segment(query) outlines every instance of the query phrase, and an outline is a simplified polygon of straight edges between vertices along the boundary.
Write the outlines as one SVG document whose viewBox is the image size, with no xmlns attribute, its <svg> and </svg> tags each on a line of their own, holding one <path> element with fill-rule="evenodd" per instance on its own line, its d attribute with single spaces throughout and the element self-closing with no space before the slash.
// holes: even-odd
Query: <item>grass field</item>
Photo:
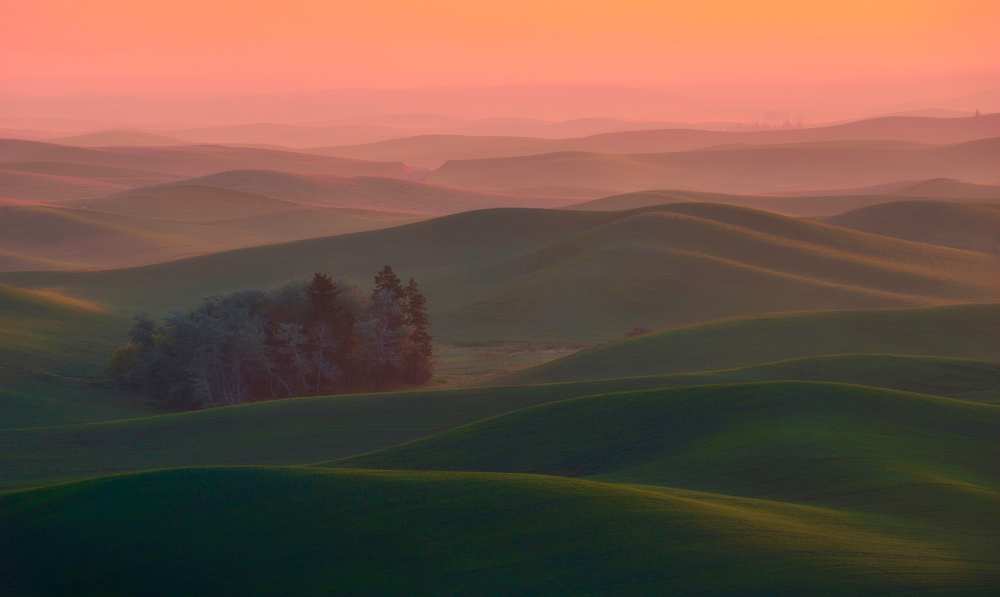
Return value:
<svg viewBox="0 0 1000 597">
<path fill-rule="evenodd" d="M 103 372 L 111 351 L 125 337 L 128 321 L 106 314 L 99 305 L 70 298 L 53 291 L 30 291 L 0 286 L 0 428 L 61 424 L 122 418 L 151 412 L 142 403 L 117 393 L 102 383 Z"/>
<path fill-rule="evenodd" d="M 504 380 L 509 383 L 532 383 L 661 374 L 697 370 L 710 363 L 715 367 L 743 367 L 786 359 L 847 353 L 930 355 L 1000 361 L 1000 345 L 996 341 L 1000 325 L 1000 305 L 985 304 L 913 309 L 853 311 L 789 314 L 736 319 L 678 328 L 599 346 L 509 376 Z"/>
<path fill-rule="evenodd" d="M 9 593 L 97 595 L 342 594 L 632 594 L 675 593 L 763 595 L 788 594 L 990 594 L 996 573 L 996 560 L 967 558 L 961 537 L 941 537 L 934 528 L 911 530 L 897 521 L 840 510 L 671 489 L 608 484 L 541 476 L 452 473 L 245 468 L 164 471 L 112 478 L 0 496 L 0 513 L 3 581 Z"/>
<path fill-rule="evenodd" d="M 0 430 L 0 488 L 41 484 L 53 481 L 152 468 L 184 466 L 312 463 L 347 457 L 420 439 L 486 418 L 545 403 L 630 390 L 789 379 L 859 383 L 952 396 L 969 400 L 1000 401 L 1000 366 L 960 360 L 879 356 L 844 357 L 792 361 L 748 369 L 585 382 L 304 398 L 97 423 Z"/>
</svg>

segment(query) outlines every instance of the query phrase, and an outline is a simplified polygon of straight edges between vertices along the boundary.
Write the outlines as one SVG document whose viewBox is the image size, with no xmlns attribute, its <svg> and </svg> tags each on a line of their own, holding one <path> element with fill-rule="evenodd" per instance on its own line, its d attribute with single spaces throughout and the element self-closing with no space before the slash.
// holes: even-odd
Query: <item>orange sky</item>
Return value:
<svg viewBox="0 0 1000 597">
<path fill-rule="evenodd" d="M 333 0 L 0 0 L 0 85 L 8 94 L 69 96 L 93 94 L 170 95 L 265 93 L 356 87 L 381 88 L 566 83 L 653 85 L 688 90 L 701 86 L 750 87 L 835 84 L 843 94 L 877 81 L 891 81 L 901 101 L 932 81 L 973 89 L 1000 70 L 1000 2 L 993 0 L 759 0 L 755 1 L 551 0 L 364 0 L 345 2 Z"/>
</svg>

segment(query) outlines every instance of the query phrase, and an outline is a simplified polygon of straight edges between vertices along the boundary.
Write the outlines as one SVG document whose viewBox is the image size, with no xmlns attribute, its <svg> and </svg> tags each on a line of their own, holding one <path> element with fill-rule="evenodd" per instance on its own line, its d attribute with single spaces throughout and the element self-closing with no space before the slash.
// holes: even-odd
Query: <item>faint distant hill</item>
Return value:
<svg viewBox="0 0 1000 597">
<path fill-rule="evenodd" d="M 464 190 L 404 180 L 378 177 L 345 177 L 295 174 L 271 170 L 233 170 L 178 182 L 173 185 L 209 187 L 233 191 L 263 194 L 273 198 L 305 204 L 333 207 L 433 214 L 440 214 L 486 208 L 508 206 L 557 207 L 569 202 L 565 197 L 519 196 Z"/>
<path fill-rule="evenodd" d="M 799 195 L 828 195 L 832 194 L 847 195 L 883 195 L 940 199 L 980 200 L 985 201 L 1000 200 L 1000 185 L 975 184 L 950 178 L 936 178 L 927 180 L 901 181 L 858 188 L 797 193 Z"/>
<path fill-rule="evenodd" d="M 138 130 L 120 129 L 110 129 L 63 137 L 48 139 L 49 142 L 67 145 L 87 147 L 135 146 L 146 147 L 182 145 L 186 142 L 167 136 Z"/>
<path fill-rule="evenodd" d="M 58 162 L 149 171 L 180 177 L 200 176 L 232 169 L 272 169 L 301 174 L 318 174 L 342 176 L 369 176 L 404 177 L 409 175 L 409 171 L 402 163 L 376 162 L 322 156 L 281 150 L 213 145 L 193 145 L 162 147 L 112 147 L 88 148 L 12 139 L 0 139 L 0 168 L 11 162 Z"/>
<path fill-rule="evenodd" d="M 398 161 L 421 167 L 436 167 L 448 161 L 508 157 L 557 152 L 583 152 L 625 154 L 689 151 L 729 145 L 770 145 L 840 141 L 889 140 L 936 144 L 949 144 L 1000 136 L 1000 114 L 990 114 L 977 117 L 941 118 L 890 116 L 812 128 L 769 130 L 765 131 L 731 131 L 678 128 L 613 132 L 573 138 L 547 139 L 519 136 L 425 135 L 358 145 L 326 148 L 311 150 L 321 154 L 369 160 Z"/>
<path fill-rule="evenodd" d="M 805 217 L 828 216 L 839 214 L 845 211 L 896 200 L 897 196 L 877 195 L 849 195 L 783 196 L 745 195 L 678 190 L 649 190 L 608 196 L 569 206 L 569 209 L 593 211 L 611 211 L 636 209 L 677 203 L 702 202 L 723 204 L 765 210 L 787 215 Z"/>
<path fill-rule="evenodd" d="M 888 179 L 913 180 L 935 177 L 953 178 L 979 182 L 991 181 L 1000 167 L 1000 137 L 950 145 L 924 145 L 895 141 L 847 141 L 751 146 L 739 145 L 692 151 L 645 154 L 628 154 L 564 152 L 506 158 L 451 161 L 429 175 L 426 180 L 432 183 L 472 189 L 511 192 L 519 187 L 549 187 L 572 186 L 605 190 L 607 194 L 662 188 L 686 188 L 712 192 L 744 194 L 775 194 L 813 189 L 862 187 L 881 183 Z"/>
<path fill-rule="evenodd" d="M 204 186 L 186 185 L 169 185 L 134 189 L 99 198 L 75 202 L 74 207 L 132 217 L 183 222 L 207 222 L 272 214 L 302 208 L 297 204 L 257 194 Z"/>
<path fill-rule="evenodd" d="M 1000 205 L 935 201 L 900 201 L 871 206 L 831 217 L 824 220 L 836 225 L 917 242 L 939 245 L 1000 255 Z"/>
</svg>

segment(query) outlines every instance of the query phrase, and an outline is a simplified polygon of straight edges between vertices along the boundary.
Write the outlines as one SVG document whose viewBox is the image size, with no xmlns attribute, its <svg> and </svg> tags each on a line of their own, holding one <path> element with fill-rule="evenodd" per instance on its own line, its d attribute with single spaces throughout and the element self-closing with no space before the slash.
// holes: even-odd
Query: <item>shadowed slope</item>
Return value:
<svg viewBox="0 0 1000 597">
<path fill-rule="evenodd" d="M 826 219 L 829 223 L 854 229 L 908 240 L 988 253 L 1000 254 L 1000 205 L 919 201 L 902 201 L 873 206 L 837 215 Z"/>
<path fill-rule="evenodd" d="M 528 383 L 660 374 L 701 369 L 707 367 L 738 367 L 791 358 L 847 353 L 882 353 L 968 357 L 1000 361 L 1000 348 L 995 340 L 1000 326 L 1000 305 L 969 305 L 923 309 L 858 311 L 787 314 L 715 322 L 669 330 L 590 349 L 513 375 L 509 381 Z"/>
<path fill-rule="evenodd" d="M 1 564 L 9 590 L 44 594 L 98 594 L 201 595 L 266 593 L 305 594 L 336 592 L 410 595 L 471 594 L 650 594 L 664 591 L 709 595 L 840 594 L 899 591 L 914 595 L 959 589 L 986 595 L 989 561 L 976 562 L 962 553 L 960 538 L 939 537 L 845 512 L 687 491 L 643 488 L 537 476 L 247 468 L 167 471 L 99 480 L 0 497 L 0 519 L 6 530 L 0 541 L 10 556 Z"/>
</svg>

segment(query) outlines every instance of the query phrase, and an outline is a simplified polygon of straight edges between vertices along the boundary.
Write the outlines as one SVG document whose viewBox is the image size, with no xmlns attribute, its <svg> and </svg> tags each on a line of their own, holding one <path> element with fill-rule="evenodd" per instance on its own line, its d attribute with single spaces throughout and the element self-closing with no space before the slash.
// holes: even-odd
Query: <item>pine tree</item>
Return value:
<svg viewBox="0 0 1000 597">
<path fill-rule="evenodd" d="M 427 299 L 420 291 L 417 282 L 411 278 L 404 290 L 404 322 L 410 328 L 403 357 L 405 379 L 408 383 L 423 384 L 430 380 L 432 373 L 432 358 L 433 354 L 432 339 L 429 331 L 430 323 L 427 311 Z"/>
<path fill-rule="evenodd" d="M 404 291 L 400 279 L 389 265 L 385 265 L 382 270 L 375 275 L 374 282 L 373 296 L 384 289 L 390 291 L 397 300 L 403 299 Z"/>
</svg>

